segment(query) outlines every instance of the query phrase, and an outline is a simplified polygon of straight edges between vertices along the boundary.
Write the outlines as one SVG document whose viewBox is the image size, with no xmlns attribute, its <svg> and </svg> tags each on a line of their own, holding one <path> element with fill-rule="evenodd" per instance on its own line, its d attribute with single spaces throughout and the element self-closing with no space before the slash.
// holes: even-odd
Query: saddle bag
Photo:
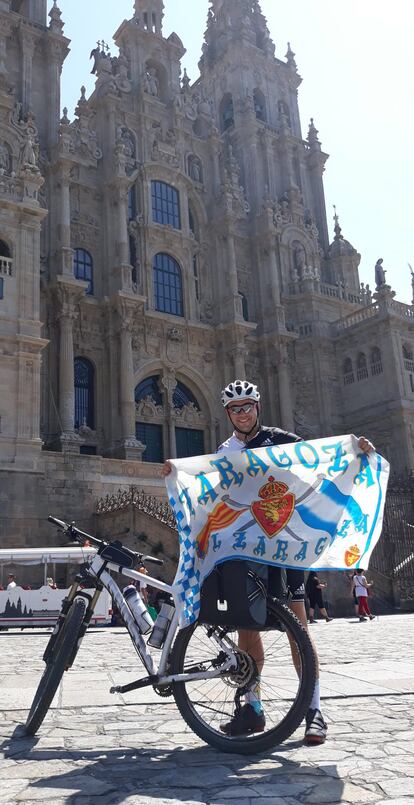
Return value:
<svg viewBox="0 0 414 805">
<path fill-rule="evenodd" d="M 201 591 L 201 605 L 199 617 L 199 622 L 219 626 L 231 626 L 242 629 L 258 629 L 266 627 L 268 570 L 266 565 L 244 560 L 229 560 L 217 566 L 203 583 Z"/>
</svg>

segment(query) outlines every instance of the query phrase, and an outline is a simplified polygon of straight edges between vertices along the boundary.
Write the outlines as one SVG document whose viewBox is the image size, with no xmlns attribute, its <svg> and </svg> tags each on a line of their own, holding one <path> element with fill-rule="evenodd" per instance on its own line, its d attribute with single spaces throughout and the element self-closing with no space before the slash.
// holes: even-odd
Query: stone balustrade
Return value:
<svg viewBox="0 0 414 805">
<path fill-rule="evenodd" d="M 0 256 L 0 276 L 12 276 L 12 270 L 13 262 L 11 258 Z"/>
</svg>

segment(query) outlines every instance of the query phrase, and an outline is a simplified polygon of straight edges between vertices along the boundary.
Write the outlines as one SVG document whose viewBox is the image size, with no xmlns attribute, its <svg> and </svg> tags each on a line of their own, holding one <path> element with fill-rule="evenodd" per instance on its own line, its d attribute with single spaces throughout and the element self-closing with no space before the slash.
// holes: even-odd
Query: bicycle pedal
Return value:
<svg viewBox="0 0 414 805">
<path fill-rule="evenodd" d="M 118 693 L 122 692 L 122 686 L 114 686 L 110 688 L 109 693 L 112 694 Z"/>
</svg>

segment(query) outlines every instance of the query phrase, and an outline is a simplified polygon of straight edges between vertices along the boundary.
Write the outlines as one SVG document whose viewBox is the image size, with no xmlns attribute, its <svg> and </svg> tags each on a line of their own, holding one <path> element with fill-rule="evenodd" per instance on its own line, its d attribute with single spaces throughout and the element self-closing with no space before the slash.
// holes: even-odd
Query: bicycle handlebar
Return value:
<svg viewBox="0 0 414 805">
<path fill-rule="evenodd" d="M 86 539 L 92 545 L 97 546 L 99 553 L 110 544 L 81 530 L 76 527 L 74 522 L 70 523 L 67 523 L 51 515 L 48 516 L 48 521 L 62 529 L 65 534 L 73 538 L 83 546 Z M 128 549 L 132 553 L 134 553 L 137 559 L 137 563 L 151 563 L 157 565 L 163 565 L 164 561 L 155 557 L 142 554 Z"/>
</svg>

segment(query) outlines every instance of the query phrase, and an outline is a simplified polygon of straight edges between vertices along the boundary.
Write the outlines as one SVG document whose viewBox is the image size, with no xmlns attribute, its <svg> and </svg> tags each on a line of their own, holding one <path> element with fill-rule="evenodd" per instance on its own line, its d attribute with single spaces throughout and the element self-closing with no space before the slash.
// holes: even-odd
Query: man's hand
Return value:
<svg viewBox="0 0 414 805">
<path fill-rule="evenodd" d="M 375 452 L 375 448 L 373 444 L 366 438 L 364 437 L 360 437 L 358 441 L 358 445 L 361 450 L 366 454 L 368 454 L 372 452 Z"/>
<path fill-rule="evenodd" d="M 165 478 L 171 474 L 172 470 L 172 466 L 170 462 L 166 460 L 163 466 L 160 471 L 160 473 L 161 477 Z"/>
</svg>

